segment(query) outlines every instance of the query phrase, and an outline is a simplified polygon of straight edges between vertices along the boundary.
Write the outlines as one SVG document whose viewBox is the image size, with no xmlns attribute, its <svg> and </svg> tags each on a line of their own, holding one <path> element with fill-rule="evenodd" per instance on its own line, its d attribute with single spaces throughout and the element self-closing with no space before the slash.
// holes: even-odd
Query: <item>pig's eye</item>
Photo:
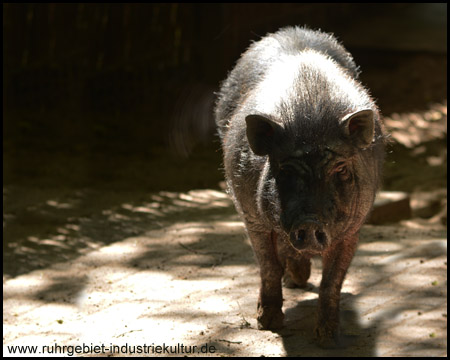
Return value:
<svg viewBox="0 0 450 360">
<path fill-rule="evenodd" d="M 346 164 L 344 163 L 340 163 L 334 168 L 334 172 L 338 175 L 341 180 L 346 180 L 350 177 L 350 173 Z"/>
</svg>

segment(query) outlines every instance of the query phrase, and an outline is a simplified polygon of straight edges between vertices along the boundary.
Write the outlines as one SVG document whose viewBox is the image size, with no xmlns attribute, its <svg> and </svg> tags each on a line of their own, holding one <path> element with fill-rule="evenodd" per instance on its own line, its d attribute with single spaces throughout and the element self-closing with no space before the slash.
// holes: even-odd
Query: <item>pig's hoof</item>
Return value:
<svg viewBox="0 0 450 360">
<path fill-rule="evenodd" d="M 318 344 L 321 348 L 330 349 L 340 348 L 341 346 L 339 339 L 339 331 L 326 326 L 318 326 L 315 330 L 316 338 L 318 342 Z"/>
<path fill-rule="evenodd" d="M 261 330 L 273 330 L 282 328 L 283 325 L 284 315 L 279 307 L 274 307 L 264 306 L 262 307 L 258 307 L 258 317 L 257 315 L 258 329 Z"/>
</svg>

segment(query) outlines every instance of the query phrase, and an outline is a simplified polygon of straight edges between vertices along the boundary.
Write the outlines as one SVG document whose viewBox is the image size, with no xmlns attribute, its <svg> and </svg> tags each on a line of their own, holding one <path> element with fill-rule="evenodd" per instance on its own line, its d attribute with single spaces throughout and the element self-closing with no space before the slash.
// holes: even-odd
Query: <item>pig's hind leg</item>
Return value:
<svg viewBox="0 0 450 360">
<path fill-rule="evenodd" d="M 311 262 L 310 258 L 303 254 L 298 253 L 298 251 L 291 246 L 288 240 L 279 236 L 278 238 L 277 247 L 279 260 L 284 270 L 283 280 L 282 278 L 283 285 L 287 288 L 305 288 L 311 273 Z"/>
<path fill-rule="evenodd" d="M 288 288 L 305 288 L 311 273 L 311 259 L 301 256 L 295 258 L 289 257 L 286 259 L 286 263 L 285 272 L 283 279 L 283 285 Z"/>
</svg>

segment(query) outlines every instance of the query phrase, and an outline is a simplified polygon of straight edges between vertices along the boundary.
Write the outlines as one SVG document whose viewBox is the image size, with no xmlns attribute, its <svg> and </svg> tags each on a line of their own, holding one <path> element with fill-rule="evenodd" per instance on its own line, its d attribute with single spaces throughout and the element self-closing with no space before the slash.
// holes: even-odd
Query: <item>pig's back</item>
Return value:
<svg viewBox="0 0 450 360">
<path fill-rule="evenodd" d="M 235 67 L 223 83 L 219 92 L 215 110 L 216 123 L 221 137 L 226 131 L 226 126 L 237 107 L 241 104 L 251 91 L 255 89 L 264 78 L 271 66 L 285 56 L 296 55 L 303 51 L 311 49 L 329 56 L 341 66 L 347 74 L 356 79 L 359 73 L 351 55 L 337 41 L 332 35 L 299 27 L 287 27 L 265 37 L 258 42 L 254 42 L 238 61 Z"/>
</svg>

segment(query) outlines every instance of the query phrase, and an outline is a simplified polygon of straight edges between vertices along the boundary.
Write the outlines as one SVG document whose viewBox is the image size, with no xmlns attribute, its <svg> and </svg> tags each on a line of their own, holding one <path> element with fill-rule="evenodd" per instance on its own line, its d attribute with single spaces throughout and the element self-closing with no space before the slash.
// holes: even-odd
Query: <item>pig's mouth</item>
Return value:
<svg viewBox="0 0 450 360">
<path fill-rule="evenodd" d="M 323 251 L 328 247 L 330 243 L 330 239 L 329 235 L 325 229 L 318 227 L 316 223 L 305 223 L 300 226 L 300 228 L 290 232 L 289 237 L 290 242 L 294 248 L 300 251 L 319 252 L 319 253 Z"/>
</svg>

